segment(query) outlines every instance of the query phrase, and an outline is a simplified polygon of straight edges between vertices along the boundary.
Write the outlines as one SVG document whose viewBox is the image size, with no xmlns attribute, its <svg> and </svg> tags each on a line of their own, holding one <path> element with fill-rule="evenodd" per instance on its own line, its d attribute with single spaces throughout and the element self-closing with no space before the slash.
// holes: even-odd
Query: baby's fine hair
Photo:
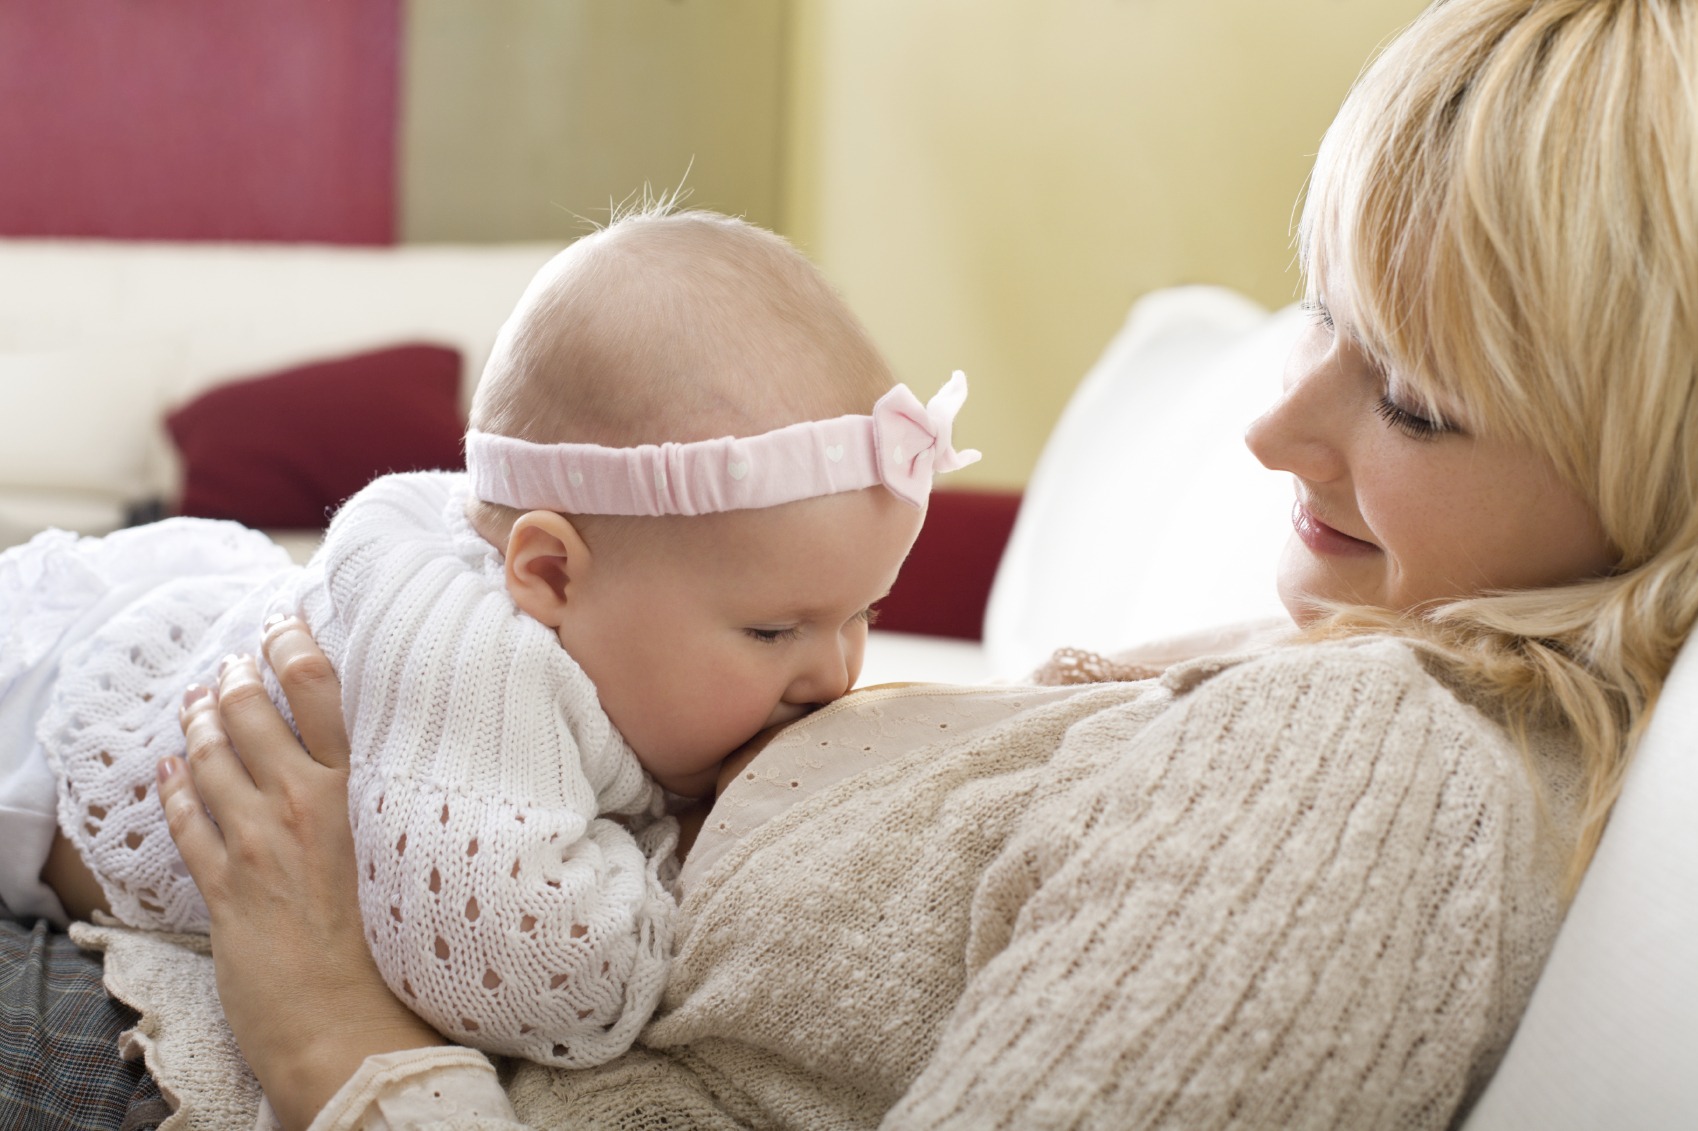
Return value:
<svg viewBox="0 0 1698 1131">
<path fill-rule="evenodd" d="M 1300 225 L 1300 254 L 1310 297 L 1348 294 L 1364 348 L 1418 396 L 1456 406 L 1467 427 L 1525 444 L 1549 457 L 1562 478 L 1592 504 L 1620 561 L 1610 576 L 1550 589 L 1488 595 L 1424 610 L 1414 624 L 1366 609 L 1340 611 L 1318 631 L 1399 630 L 1426 639 L 1463 682 L 1505 705 L 1512 724 L 1557 716 L 1575 727 L 1587 759 L 1588 809 L 1569 884 L 1577 883 L 1617 795 L 1628 758 L 1676 654 L 1698 619 L 1698 4 L 1690 0 L 1438 0 L 1384 50 L 1358 80 L 1320 149 Z"/>
<path fill-rule="evenodd" d="M 576 442 L 623 446 L 756 434 L 799 421 L 866 412 L 895 383 L 890 368 L 846 304 L 812 264 L 782 237 L 738 219 L 705 211 L 675 212 L 662 205 L 626 214 L 568 247 L 539 271 L 501 331 L 475 396 L 471 427 L 541 443 Z"/>
</svg>

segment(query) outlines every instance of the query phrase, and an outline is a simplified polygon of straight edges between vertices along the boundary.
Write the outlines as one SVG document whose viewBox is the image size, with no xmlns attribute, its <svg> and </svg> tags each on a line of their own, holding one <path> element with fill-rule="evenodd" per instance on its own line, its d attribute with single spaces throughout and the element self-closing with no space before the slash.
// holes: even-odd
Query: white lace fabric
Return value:
<svg viewBox="0 0 1698 1131">
<path fill-rule="evenodd" d="M 157 760 L 184 749 L 176 712 L 187 684 L 212 682 L 221 656 L 235 651 L 256 652 L 266 603 L 299 576 L 284 552 L 263 536 L 232 523 L 173 520 L 100 539 L 47 538 L 28 547 L 42 552 L 33 591 L 44 596 L 34 616 L 22 619 L 22 632 L 45 636 L 77 605 L 97 606 L 104 593 L 142 583 L 102 626 L 62 655 L 57 679 L 35 733 L 59 781 L 59 825 L 99 879 L 115 916 L 136 925 L 158 929 L 207 930 L 207 911 L 170 838 L 154 787 Z"/>
<path fill-rule="evenodd" d="M 382 478 L 345 505 L 307 568 L 263 578 L 202 576 L 161 585 L 73 653 L 38 732 L 61 775 L 61 822 L 98 875 L 120 918 L 139 927 L 205 930 L 205 910 L 177 857 L 152 788 L 156 759 L 181 747 L 175 709 L 187 682 L 208 682 L 226 651 L 258 652 L 258 629 L 268 611 L 283 608 L 303 614 L 341 677 L 352 746 L 350 806 L 358 859 L 362 915 L 376 963 L 392 990 L 445 1036 L 480 1049 L 571 1068 L 601 1063 L 627 1048 L 652 1011 L 666 980 L 675 905 L 669 889 L 677 824 L 661 814 L 661 795 L 601 710 L 594 687 L 548 629 L 517 611 L 504 589 L 498 556 L 465 521 L 463 475 L 423 473 Z"/>
</svg>

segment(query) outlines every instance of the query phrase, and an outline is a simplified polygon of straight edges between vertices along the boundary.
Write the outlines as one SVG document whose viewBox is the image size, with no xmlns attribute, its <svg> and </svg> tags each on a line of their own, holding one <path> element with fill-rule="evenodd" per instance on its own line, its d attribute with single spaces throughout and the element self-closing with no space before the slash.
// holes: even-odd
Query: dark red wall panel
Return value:
<svg viewBox="0 0 1698 1131">
<path fill-rule="evenodd" d="M 0 235 L 191 239 L 244 239 L 384 243 L 394 240 L 400 0 L 0 0 Z"/>
</svg>

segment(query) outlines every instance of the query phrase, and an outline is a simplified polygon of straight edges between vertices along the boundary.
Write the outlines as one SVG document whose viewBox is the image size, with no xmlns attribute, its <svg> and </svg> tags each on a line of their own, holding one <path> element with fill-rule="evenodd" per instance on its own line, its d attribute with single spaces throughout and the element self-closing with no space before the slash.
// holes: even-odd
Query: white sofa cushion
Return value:
<svg viewBox="0 0 1698 1131">
<path fill-rule="evenodd" d="M 1465 1125 L 1465 1131 L 1649 1131 L 1698 1126 L 1698 645 L 1688 641 L 1666 685 L 1597 854 L 1581 886 L 1505 1060 Z"/>
<path fill-rule="evenodd" d="M 221 381 L 403 341 L 435 341 L 460 349 L 465 360 L 468 391 L 480 371 L 499 329 L 536 270 L 561 246 L 557 244 L 465 245 L 411 245 L 388 247 L 82 240 L 0 239 L 0 316 L 69 345 L 113 336 L 178 338 L 185 346 L 182 363 L 165 395 L 176 402 Z"/>
<path fill-rule="evenodd" d="M 1157 291 L 1135 303 L 1124 326 L 1071 398 L 1035 467 L 990 596 L 984 635 L 993 673 L 1000 678 L 1019 678 L 1062 645 L 1109 651 L 1218 623 L 1283 615 L 1274 585 L 1274 562 L 1290 531 L 1290 479 L 1263 469 L 1243 445 L 1243 428 L 1278 396 L 1283 365 L 1306 317 L 1294 307 L 1273 314 L 1230 289 L 1196 286 Z"/>
<path fill-rule="evenodd" d="M 152 486 L 150 462 L 166 388 L 180 367 L 181 350 L 170 340 L 147 339 L 15 349 L 0 341 L 0 421 L 6 421 L 5 443 L 0 443 L 0 490 L 84 492 L 124 499 L 145 497 Z"/>
</svg>

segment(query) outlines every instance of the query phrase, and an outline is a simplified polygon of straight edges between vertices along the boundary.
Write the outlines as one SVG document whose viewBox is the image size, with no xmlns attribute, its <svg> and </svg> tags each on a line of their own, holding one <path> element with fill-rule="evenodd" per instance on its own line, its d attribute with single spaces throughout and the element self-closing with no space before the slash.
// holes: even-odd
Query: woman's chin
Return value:
<svg viewBox="0 0 1698 1131">
<path fill-rule="evenodd" d="M 1307 629 L 1320 619 L 1322 613 L 1314 604 L 1300 596 L 1288 596 L 1282 592 L 1281 599 L 1290 617 L 1298 628 Z"/>
<path fill-rule="evenodd" d="M 1333 562 L 1321 559 L 1294 535 L 1287 544 L 1281 556 L 1278 570 L 1277 589 L 1281 601 L 1298 628 L 1308 628 L 1326 615 L 1328 607 L 1344 603 L 1360 603 L 1363 599 L 1357 586 L 1350 585 Z"/>
</svg>

